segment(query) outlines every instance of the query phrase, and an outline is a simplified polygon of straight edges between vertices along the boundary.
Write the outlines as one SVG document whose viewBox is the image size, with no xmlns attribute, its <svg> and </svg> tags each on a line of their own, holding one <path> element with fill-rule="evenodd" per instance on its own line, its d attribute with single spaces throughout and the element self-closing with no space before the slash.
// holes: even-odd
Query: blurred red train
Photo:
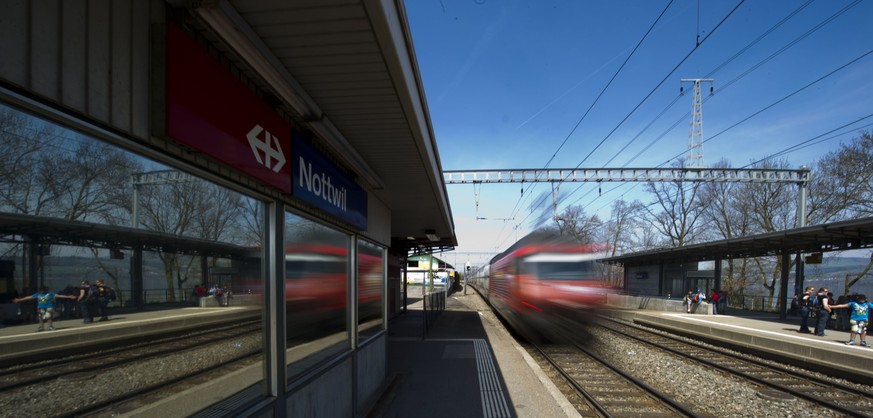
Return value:
<svg viewBox="0 0 873 418">
<path fill-rule="evenodd" d="M 608 290 L 604 269 L 596 260 L 603 257 L 603 246 L 598 244 L 578 244 L 550 233 L 532 233 L 517 242 L 504 252 L 492 258 L 489 264 L 475 274 L 471 282 L 502 317 L 527 338 L 539 338 L 544 335 L 548 335 L 568 319 L 577 322 L 586 320 L 597 306 L 605 303 Z"/>
<path fill-rule="evenodd" d="M 348 319 L 347 310 L 349 303 L 349 252 L 347 247 L 333 244 L 305 243 L 285 243 L 285 312 L 290 336 L 316 331 L 321 334 L 344 330 Z M 364 249 L 358 253 L 358 322 L 380 318 L 382 312 L 383 270 L 381 254 L 372 254 Z M 238 262 L 238 266 L 249 265 L 242 268 L 243 272 L 232 286 L 235 294 L 263 295 L 263 288 L 257 266 L 258 262 L 249 263 Z"/>
</svg>

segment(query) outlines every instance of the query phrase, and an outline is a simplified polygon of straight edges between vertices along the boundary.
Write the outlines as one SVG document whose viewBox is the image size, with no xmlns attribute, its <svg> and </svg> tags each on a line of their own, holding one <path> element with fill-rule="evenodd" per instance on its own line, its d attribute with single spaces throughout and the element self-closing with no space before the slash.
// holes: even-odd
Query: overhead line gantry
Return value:
<svg viewBox="0 0 873 418">
<path fill-rule="evenodd" d="M 552 183 L 554 189 L 555 183 L 574 182 L 728 182 L 751 183 L 791 183 L 799 185 L 798 208 L 798 227 L 806 226 L 806 203 L 810 171 L 807 167 L 796 169 L 717 168 L 611 168 L 533 169 L 473 170 L 447 170 L 443 172 L 445 184 L 519 183 Z"/>
<path fill-rule="evenodd" d="M 447 170 L 443 172 L 445 184 L 513 183 L 556 182 L 654 182 L 677 181 L 704 182 L 790 183 L 805 185 L 809 180 L 809 169 L 755 169 L 747 168 L 739 169 L 727 168 L 723 169 L 705 168 L 578 168 L 574 169 L 514 169 L 492 170 Z"/>
</svg>

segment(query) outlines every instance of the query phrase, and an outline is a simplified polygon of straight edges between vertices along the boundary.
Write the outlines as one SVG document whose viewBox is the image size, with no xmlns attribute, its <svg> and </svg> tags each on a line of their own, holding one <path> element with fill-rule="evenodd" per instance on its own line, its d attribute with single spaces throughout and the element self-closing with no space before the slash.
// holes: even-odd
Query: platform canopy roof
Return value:
<svg viewBox="0 0 873 418">
<path fill-rule="evenodd" d="M 150 251 L 234 258 L 251 256 L 252 247 L 229 244 L 127 227 L 99 224 L 48 217 L 5 213 L 0 213 L 0 241 L 13 242 L 31 242 L 43 245 L 71 245 L 124 250 L 139 248 Z"/>
<path fill-rule="evenodd" d="M 873 217 L 857 219 L 756 235 L 677 247 L 653 250 L 622 255 L 603 259 L 602 262 L 627 266 L 653 265 L 743 258 L 780 255 L 786 253 L 811 253 L 869 248 L 873 247 Z"/>
<path fill-rule="evenodd" d="M 195 28 L 262 90 L 274 95 L 280 109 L 293 117 L 297 126 L 315 133 L 357 176 L 391 212 L 391 241 L 406 247 L 449 247 L 458 245 L 440 161 L 402 1 L 388 0 L 222 0 L 195 2 L 184 0 L 169 0 L 171 5 L 189 9 L 193 19 L 185 25 Z"/>
</svg>

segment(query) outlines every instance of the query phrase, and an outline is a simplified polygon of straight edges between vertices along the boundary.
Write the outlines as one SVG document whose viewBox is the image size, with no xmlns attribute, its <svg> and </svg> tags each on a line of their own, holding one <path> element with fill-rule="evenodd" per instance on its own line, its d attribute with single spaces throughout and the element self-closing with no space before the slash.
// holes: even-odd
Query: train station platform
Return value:
<svg viewBox="0 0 873 418">
<path fill-rule="evenodd" d="M 54 330 L 36 331 L 38 323 L 0 327 L 0 365 L 5 366 L 24 361 L 37 361 L 43 359 L 45 354 L 50 353 L 55 357 L 70 355 L 102 343 L 113 343 L 141 341 L 148 341 L 156 335 L 163 335 L 170 332 L 210 327 L 223 324 L 227 324 L 229 320 L 258 320 L 262 314 L 258 307 L 232 306 L 211 308 L 181 307 L 170 309 L 135 311 L 110 309 L 109 321 L 85 324 L 82 319 L 62 319 L 53 321 Z"/>
<path fill-rule="evenodd" d="M 459 291 L 447 298 L 445 310 L 435 318 L 429 320 L 432 324 L 425 333 L 424 316 L 421 300 L 409 305 L 408 309 L 390 320 L 388 326 L 388 381 L 386 389 L 368 416 L 372 418 L 415 417 L 421 418 L 438 417 L 575 417 L 579 414 L 554 385 L 530 356 L 516 342 L 477 293 L 471 289 L 465 294 Z"/>
<path fill-rule="evenodd" d="M 600 311 L 600 315 L 628 321 L 707 342 L 723 347 L 755 355 L 857 382 L 869 384 L 873 381 L 873 348 L 859 346 L 859 340 L 856 336 L 856 345 L 850 346 L 844 344 L 850 337 L 850 332 L 826 329 L 824 337 L 799 332 L 800 318 L 794 315 L 782 320 L 778 314 L 735 309 L 728 309 L 725 315 L 692 314 L 638 309 L 623 309 L 606 307 Z M 867 337 L 868 343 L 873 344 L 873 337 Z M 810 319 L 810 329 L 814 329 L 814 323 Z"/>
</svg>

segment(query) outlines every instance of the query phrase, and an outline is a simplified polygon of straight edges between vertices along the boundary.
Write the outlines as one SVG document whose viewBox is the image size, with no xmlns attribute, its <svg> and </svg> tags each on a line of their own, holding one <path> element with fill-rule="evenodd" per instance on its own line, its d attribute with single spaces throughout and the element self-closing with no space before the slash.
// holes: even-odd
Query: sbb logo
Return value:
<svg viewBox="0 0 873 418">
<path fill-rule="evenodd" d="M 275 172 L 279 172 L 286 162 L 283 151 L 278 138 L 274 136 L 259 125 L 255 125 L 247 134 L 247 139 L 253 153 L 259 164 L 261 164 Z M 263 132 L 263 138 L 258 136 Z"/>
</svg>

